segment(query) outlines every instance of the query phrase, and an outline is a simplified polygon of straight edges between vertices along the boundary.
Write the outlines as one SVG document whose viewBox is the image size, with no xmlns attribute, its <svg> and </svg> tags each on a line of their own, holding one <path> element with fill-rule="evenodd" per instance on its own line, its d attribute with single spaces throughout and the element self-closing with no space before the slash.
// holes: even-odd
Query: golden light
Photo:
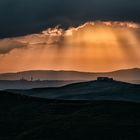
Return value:
<svg viewBox="0 0 140 140">
<path fill-rule="evenodd" d="M 5 50 L 9 53 L 0 56 L 0 65 L 4 67 L 0 67 L 0 72 L 17 71 L 36 69 L 40 69 L 67 70 L 90 71 L 110 71 L 118 69 L 125 68 L 140 67 L 140 40 L 139 42 L 140 34 L 140 28 L 138 24 L 131 22 L 88 22 L 78 27 L 74 27 L 67 29 L 69 30 L 64 30 L 58 27 L 51 29 L 46 30 L 41 33 L 29 35 L 21 37 L 10 38 L 4 42 L 7 49 Z M 4 40 L 0 40 L 0 52 L 5 51 L 2 44 Z M 13 47 L 18 44 L 18 46 L 14 49 L 9 47 L 9 43 Z M 21 42 L 21 48 L 19 47 Z"/>
</svg>

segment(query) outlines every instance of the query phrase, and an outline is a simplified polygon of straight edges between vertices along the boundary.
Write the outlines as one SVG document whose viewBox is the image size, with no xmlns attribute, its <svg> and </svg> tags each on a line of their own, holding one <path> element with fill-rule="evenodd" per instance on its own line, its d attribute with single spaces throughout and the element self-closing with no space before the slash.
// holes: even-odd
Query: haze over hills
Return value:
<svg viewBox="0 0 140 140">
<path fill-rule="evenodd" d="M 131 84 L 123 82 L 112 80 L 97 80 L 93 81 L 76 83 L 75 83 L 61 87 L 49 88 L 38 88 L 27 90 L 7 90 L 8 92 L 31 96 L 36 97 L 51 99 L 64 100 L 91 100 L 108 100 L 127 101 L 140 102 L 140 85 Z"/>
<path fill-rule="evenodd" d="M 128 82 L 135 83 L 140 83 L 140 68 L 135 68 L 133 69 L 128 69 L 115 71 L 111 72 L 99 73 L 86 72 L 70 71 L 62 71 L 44 70 L 39 70 L 29 71 L 14 73 L 10 73 L 0 74 L 0 80 L 16 80 L 25 79 L 30 80 L 32 76 L 33 80 L 67 80 L 72 80 L 85 81 L 94 80 L 98 78 L 96 77 L 111 77 L 115 79 L 116 80 Z"/>
<path fill-rule="evenodd" d="M 140 98 L 140 85 L 133 84 L 117 81 L 110 78 L 99 78 L 94 81 L 83 82 L 70 84 L 62 87 L 44 88 L 38 88 L 26 90 L 10 90 L 0 91 L 0 103 L 1 101 L 0 110 L 1 108 L 0 114 L 1 118 L 0 127 L 1 132 L 0 139 L 4 140 L 8 140 L 12 139 L 17 140 L 59 140 L 57 139 L 66 140 L 64 139 L 70 140 L 74 139 L 81 140 L 89 140 L 93 139 L 100 140 L 112 140 L 116 139 L 131 140 L 140 138 Z"/>
<path fill-rule="evenodd" d="M 68 84 L 80 82 L 81 81 L 67 80 L 69 81 L 59 80 L 45 80 L 41 81 L 39 80 L 35 81 L 21 80 L 0 80 L 0 90 L 11 89 L 28 89 L 37 88 L 52 87 L 60 87 Z"/>
</svg>

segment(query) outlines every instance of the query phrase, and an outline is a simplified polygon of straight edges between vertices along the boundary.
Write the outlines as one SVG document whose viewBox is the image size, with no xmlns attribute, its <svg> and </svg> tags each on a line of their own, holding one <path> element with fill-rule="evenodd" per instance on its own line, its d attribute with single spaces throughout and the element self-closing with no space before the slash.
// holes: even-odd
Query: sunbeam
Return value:
<svg viewBox="0 0 140 140">
<path fill-rule="evenodd" d="M 19 37 L 0 39 L 0 54 L 1 59 L 0 64 L 4 67 L 0 67 L 0 71 L 3 72 L 23 70 L 38 69 L 52 69 L 57 70 L 61 69 L 66 70 L 92 71 L 111 71 L 116 69 L 136 67 L 140 67 L 140 57 L 139 53 L 140 49 L 139 45 L 140 43 L 139 39 L 140 35 L 140 27 L 138 23 L 130 22 L 107 22 L 98 21 L 94 22 L 88 22 L 84 24 L 77 27 L 71 27 L 66 30 L 59 27 L 50 28 L 37 34 L 33 34 Z"/>
</svg>

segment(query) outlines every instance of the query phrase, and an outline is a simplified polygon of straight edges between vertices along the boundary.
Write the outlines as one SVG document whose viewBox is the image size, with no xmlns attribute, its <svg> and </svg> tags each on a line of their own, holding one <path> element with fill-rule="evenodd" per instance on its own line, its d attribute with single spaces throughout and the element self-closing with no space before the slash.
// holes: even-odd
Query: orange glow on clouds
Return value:
<svg viewBox="0 0 140 140">
<path fill-rule="evenodd" d="M 139 42 L 140 34 L 140 25 L 132 22 L 88 22 L 78 27 L 74 27 L 64 30 L 58 27 L 51 29 L 51 28 L 44 31 L 42 33 L 29 35 L 20 37 L 8 38 L 0 40 L 0 72 L 8 72 L 38 69 L 44 70 L 48 69 L 59 70 L 68 70 L 91 71 L 110 71 L 123 68 L 140 67 L 140 40 Z"/>
</svg>

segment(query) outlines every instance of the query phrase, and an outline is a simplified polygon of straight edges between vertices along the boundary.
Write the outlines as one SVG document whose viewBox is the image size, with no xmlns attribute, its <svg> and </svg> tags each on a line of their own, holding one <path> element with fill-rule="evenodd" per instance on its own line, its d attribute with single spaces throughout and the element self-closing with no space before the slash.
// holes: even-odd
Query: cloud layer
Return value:
<svg viewBox="0 0 140 140">
<path fill-rule="evenodd" d="M 96 22 L 87 22 L 77 27 L 71 27 L 67 30 L 63 29 L 58 26 L 54 28 L 49 28 L 39 33 L 18 37 L 9 38 L 1 39 L 0 42 L 0 54 L 4 54 L 8 53 L 14 49 L 19 49 L 25 47 L 37 47 L 41 46 L 48 47 L 53 47 L 54 45 L 58 48 L 66 47 L 72 45 L 72 46 L 77 45 L 74 43 L 79 43 L 79 47 L 80 46 L 85 43 L 90 44 L 91 42 L 94 46 L 97 43 L 102 43 L 103 39 L 110 39 L 109 36 L 111 36 L 115 38 L 114 43 L 117 39 L 118 43 L 120 43 L 128 45 L 132 39 L 133 38 L 135 39 L 138 44 L 139 42 L 138 38 L 140 37 L 140 26 L 138 23 L 130 22 L 110 22 L 112 21 L 104 22 L 98 21 Z M 129 38 L 127 33 L 126 35 L 124 31 L 131 32 L 132 38 Z M 103 36 L 101 35 L 103 35 L 102 33 L 107 34 Z M 106 40 L 104 40 L 104 41 L 108 41 Z"/>
<path fill-rule="evenodd" d="M 0 41 L 0 56 L 2 54 L 6 54 L 15 49 L 20 49 L 26 46 L 24 43 L 21 43 L 12 39 L 3 39 L 1 40 Z"/>
<path fill-rule="evenodd" d="M 54 28 L 49 28 L 39 33 L 26 35 L 26 36 L 15 37 L 2 39 L 0 41 L 0 58 L 2 59 L 0 64 L 4 66 L 6 70 L 9 65 L 13 65 L 13 69 L 17 69 L 16 68 L 25 70 L 30 69 L 70 69 L 88 71 L 108 71 L 110 70 L 128 67 L 140 67 L 140 46 L 139 48 L 140 42 L 139 40 L 140 36 L 140 26 L 138 23 L 130 22 L 115 22 L 109 21 L 107 22 L 98 21 L 94 22 L 86 22 L 86 23 L 76 27 L 70 27 L 67 29 L 63 29 L 58 26 Z M 20 61 L 14 65 L 13 63 L 14 61 Z M 0 69 L 2 72 L 4 69 Z"/>
</svg>

